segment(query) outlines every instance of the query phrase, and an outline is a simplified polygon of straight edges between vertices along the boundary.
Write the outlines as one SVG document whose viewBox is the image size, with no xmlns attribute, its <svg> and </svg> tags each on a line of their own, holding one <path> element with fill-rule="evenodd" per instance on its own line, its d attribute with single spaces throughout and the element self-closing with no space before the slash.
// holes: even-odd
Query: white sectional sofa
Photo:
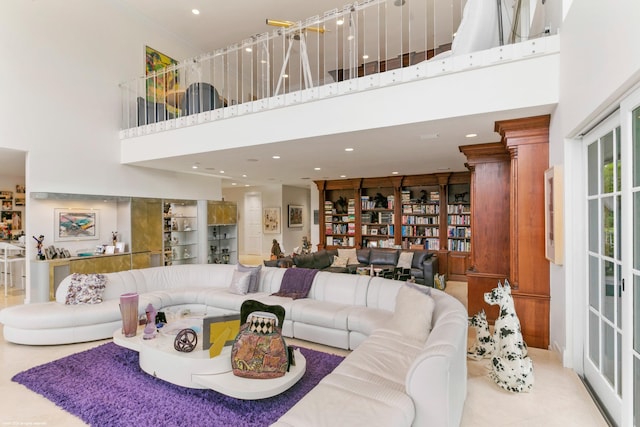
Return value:
<svg viewBox="0 0 640 427">
<path fill-rule="evenodd" d="M 102 302 L 98 304 L 66 305 L 65 301 L 71 278 L 64 279 L 56 291 L 56 301 L 9 307 L 0 311 L 5 341 L 30 345 L 54 345 L 112 338 L 114 331 L 121 327 L 119 296 L 127 292 L 139 293 L 139 311 L 141 315 L 149 302 L 158 310 L 180 310 L 185 308 L 213 315 L 239 312 L 242 302 L 247 299 L 254 299 L 265 303 L 282 305 L 286 311 L 283 335 L 341 348 L 354 350 L 333 372 L 278 421 L 279 426 L 363 425 L 406 426 L 459 426 L 466 394 L 466 366 L 467 314 L 462 304 L 452 297 L 436 289 L 428 289 L 434 304 L 430 334 L 423 340 L 415 340 L 388 326 L 394 324 L 396 297 L 405 283 L 388 279 L 326 272 L 317 272 L 307 298 L 295 299 L 271 295 L 279 290 L 286 269 L 261 267 L 257 292 L 242 295 L 230 292 L 236 266 L 230 265 L 178 265 L 108 273 Z"/>
</svg>

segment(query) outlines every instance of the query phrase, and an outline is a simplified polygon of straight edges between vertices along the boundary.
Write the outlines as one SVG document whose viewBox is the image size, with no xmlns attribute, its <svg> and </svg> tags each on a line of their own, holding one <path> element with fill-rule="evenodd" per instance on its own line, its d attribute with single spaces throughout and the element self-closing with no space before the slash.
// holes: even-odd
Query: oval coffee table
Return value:
<svg viewBox="0 0 640 427">
<path fill-rule="evenodd" d="M 284 376 L 273 379 L 251 379 L 239 377 L 234 375 L 231 368 L 231 346 L 224 347 L 220 355 L 210 359 L 208 351 L 197 349 L 189 353 L 184 353 L 176 351 L 173 346 L 174 336 L 158 333 L 155 339 L 143 340 L 142 328 L 134 337 L 126 338 L 120 329 L 113 333 L 113 342 L 117 345 L 130 349 L 139 353 L 139 361 L 141 369 L 148 374 L 174 384 L 188 388 L 205 389 L 211 389 L 231 397 L 247 400 L 256 400 L 271 397 L 286 391 L 302 377 L 306 370 L 306 360 L 298 348 L 294 351 L 295 363 Z"/>
</svg>

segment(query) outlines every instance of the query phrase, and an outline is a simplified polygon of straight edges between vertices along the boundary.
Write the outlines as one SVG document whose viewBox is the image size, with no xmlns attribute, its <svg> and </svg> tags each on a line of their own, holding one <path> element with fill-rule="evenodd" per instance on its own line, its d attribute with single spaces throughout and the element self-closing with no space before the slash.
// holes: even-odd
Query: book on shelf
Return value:
<svg viewBox="0 0 640 427">
<path fill-rule="evenodd" d="M 429 194 L 429 200 L 432 201 L 439 201 L 440 199 L 439 195 L 440 196 L 438 191 L 431 191 Z"/>
<path fill-rule="evenodd" d="M 326 245 L 328 246 L 332 246 L 334 244 L 333 241 L 333 237 L 331 236 L 327 236 L 326 239 Z"/>
</svg>

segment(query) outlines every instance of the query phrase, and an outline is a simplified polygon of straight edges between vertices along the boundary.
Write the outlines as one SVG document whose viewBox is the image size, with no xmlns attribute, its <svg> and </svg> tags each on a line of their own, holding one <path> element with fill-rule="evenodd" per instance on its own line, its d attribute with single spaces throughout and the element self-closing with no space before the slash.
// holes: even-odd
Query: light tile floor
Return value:
<svg viewBox="0 0 640 427">
<path fill-rule="evenodd" d="M 530 354 L 534 362 L 535 385 L 530 393 L 514 394 L 501 390 L 488 377 L 488 360 L 478 362 L 468 361 L 468 393 L 461 425 L 465 427 L 530 426 L 568 426 L 595 427 L 608 425 L 575 372 L 562 366 L 558 355 L 554 352 L 538 349 L 531 349 Z M 11 381 L 15 374 L 32 367 L 99 345 L 106 341 L 58 346 L 20 346 L 0 340 L 0 426 L 62 426 L 69 427 L 85 425 L 82 421 L 60 409 L 48 400 Z M 0 296 L 0 308 L 23 303 L 24 294 L 22 290 L 11 288 L 9 297 Z M 461 282 L 448 282 L 447 291 L 458 298 L 466 305 L 466 284 Z M 349 352 L 342 350 L 296 340 L 287 340 L 292 343 L 344 355 Z"/>
</svg>

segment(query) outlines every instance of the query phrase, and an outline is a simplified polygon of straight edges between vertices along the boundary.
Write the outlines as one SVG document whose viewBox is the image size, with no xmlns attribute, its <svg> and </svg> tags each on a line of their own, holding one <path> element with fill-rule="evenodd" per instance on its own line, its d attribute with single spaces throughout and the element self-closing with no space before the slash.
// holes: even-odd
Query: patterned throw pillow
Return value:
<svg viewBox="0 0 640 427">
<path fill-rule="evenodd" d="M 276 317 L 269 317 L 261 315 L 256 315 L 254 314 L 249 316 L 250 317 L 249 321 L 250 325 L 250 331 L 261 334 L 269 334 L 274 332 L 276 325 Z"/>
<path fill-rule="evenodd" d="M 71 278 L 70 284 L 68 288 L 65 304 L 69 305 L 90 304 L 98 304 L 102 302 L 107 280 L 106 276 L 102 274 L 86 274 L 74 273 Z"/>
</svg>

